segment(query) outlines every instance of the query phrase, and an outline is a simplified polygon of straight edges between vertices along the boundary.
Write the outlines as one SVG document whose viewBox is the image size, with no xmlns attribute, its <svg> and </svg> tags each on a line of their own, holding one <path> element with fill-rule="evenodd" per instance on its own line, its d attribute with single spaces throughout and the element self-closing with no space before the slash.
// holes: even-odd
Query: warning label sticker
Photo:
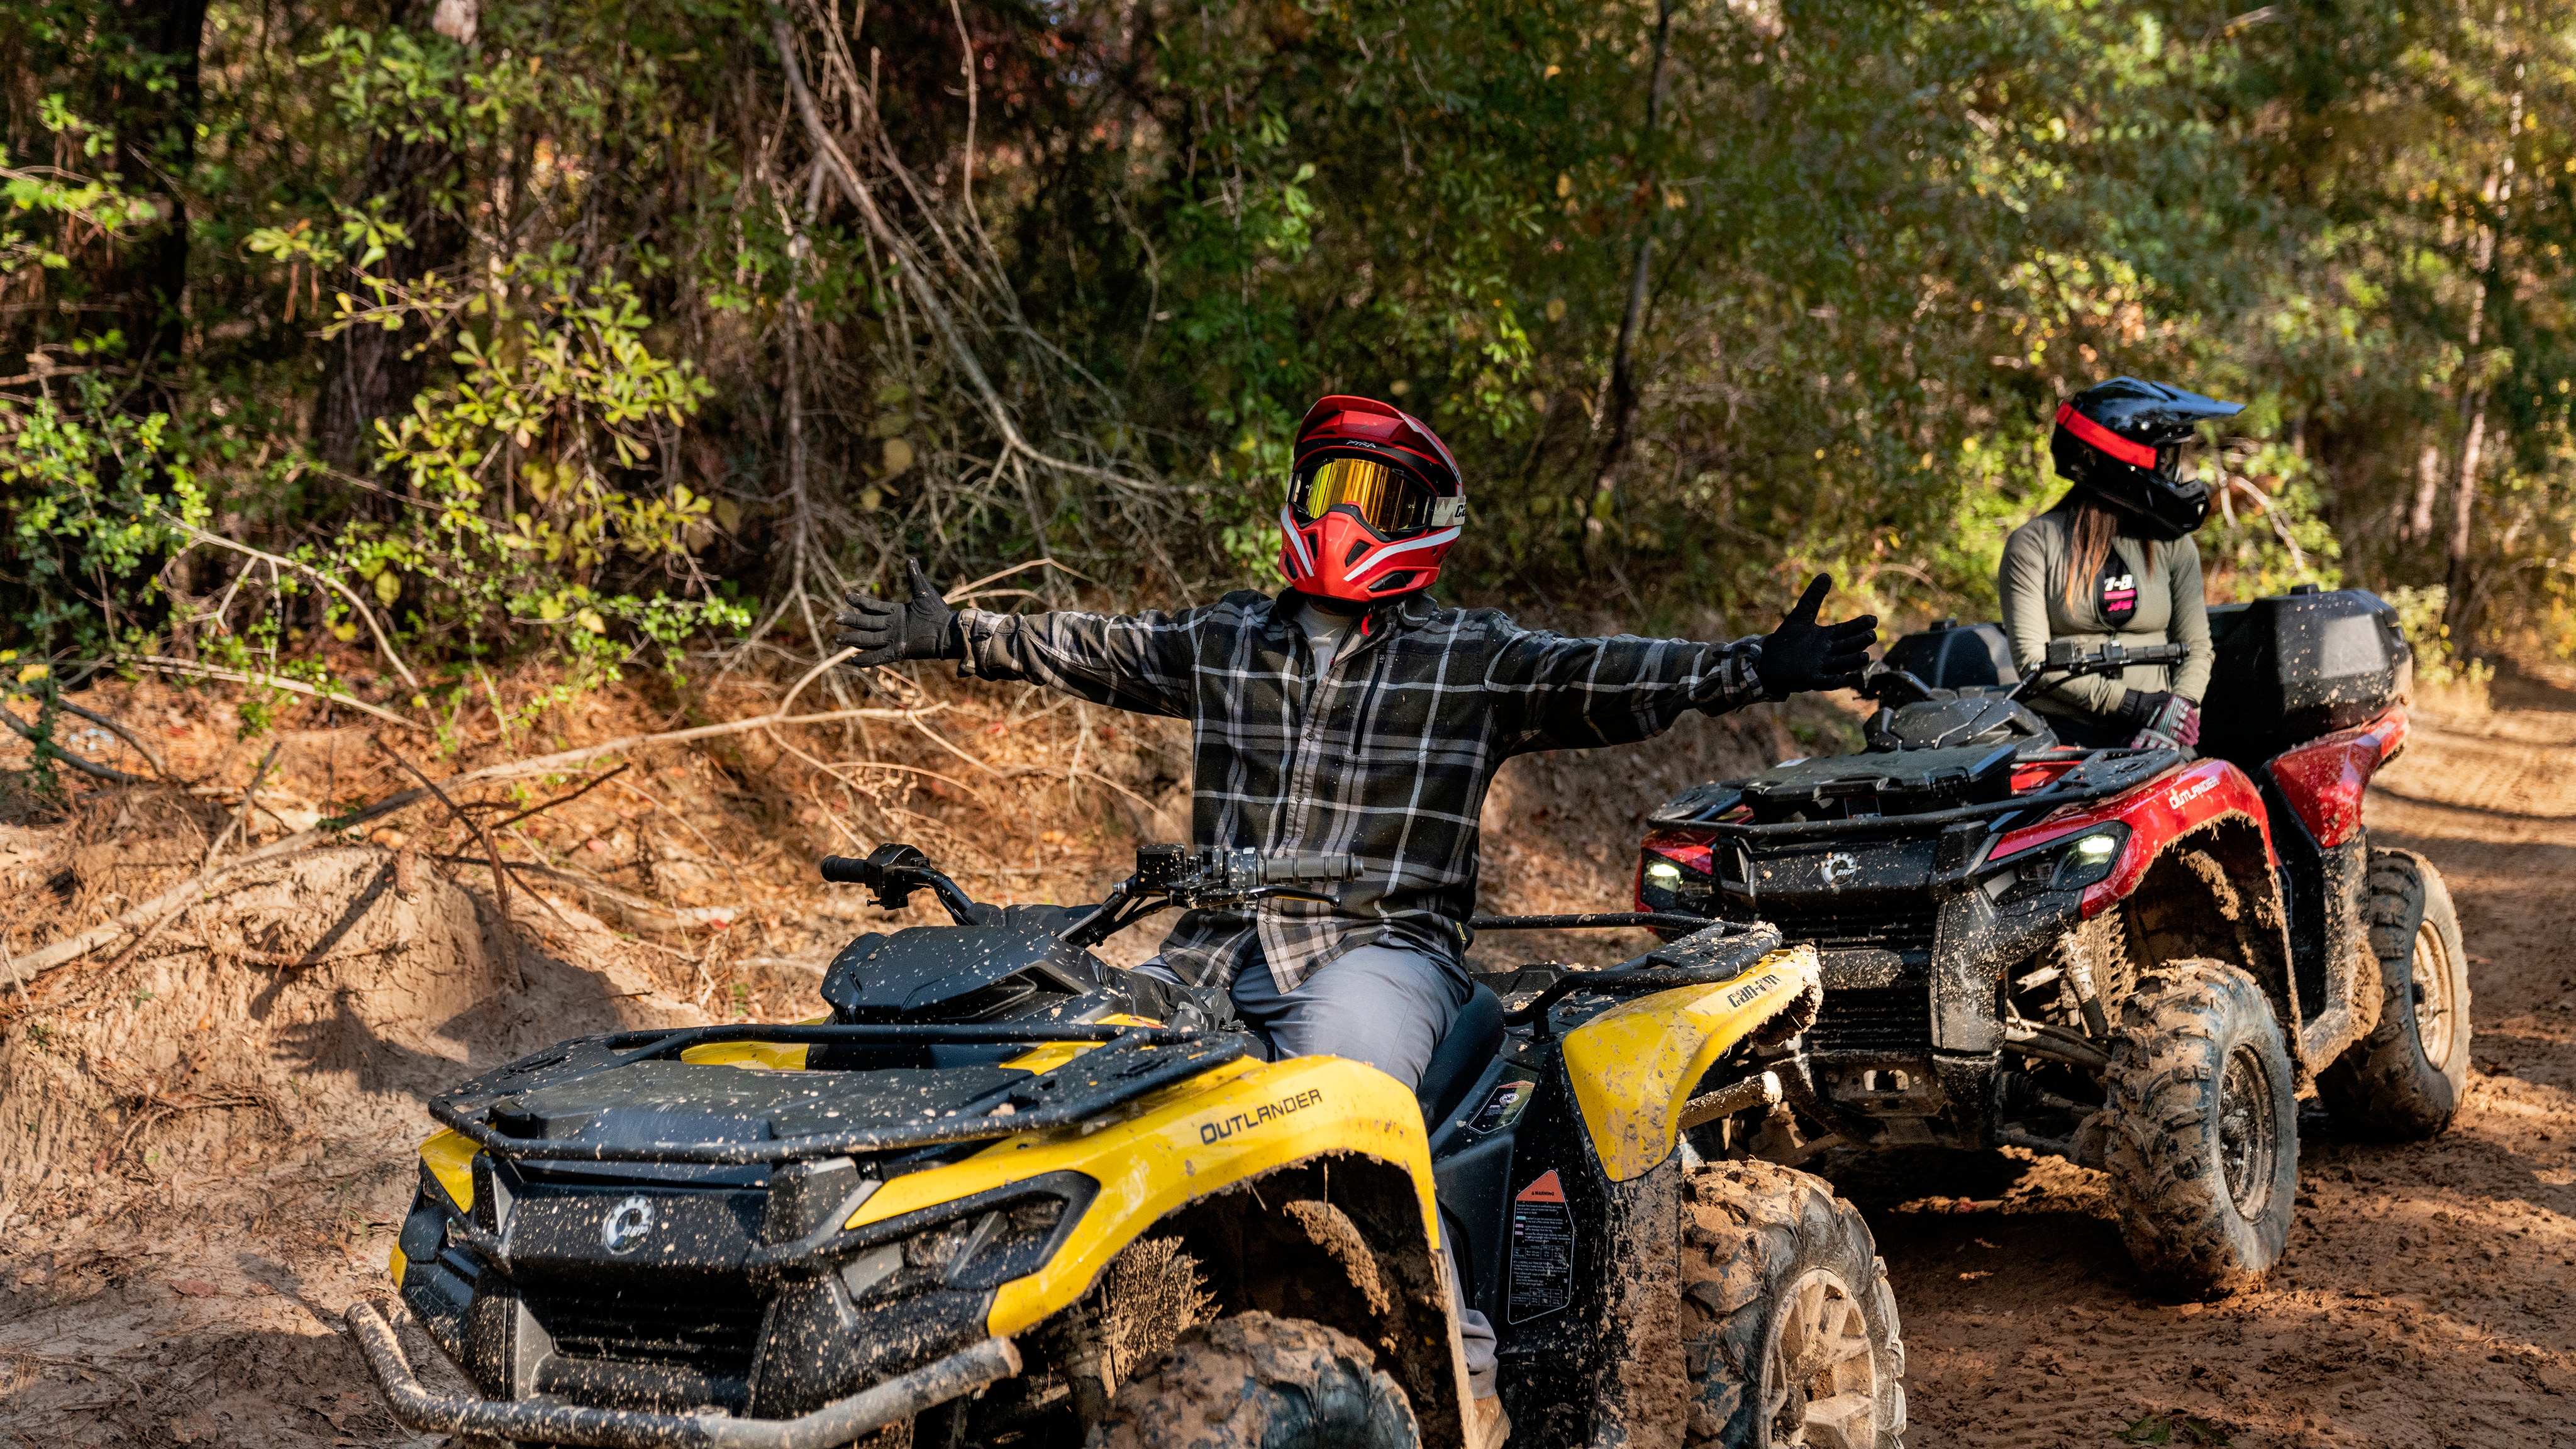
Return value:
<svg viewBox="0 0 2576 1449">
<path fill-rule="evenodd" d="M 1510 1270 L 1508 1322 L 1516 1325 L 1564 1309 L 1570 1303 L 1574 1266 L 1574 1237 L 1570 1211 L 1558 1174 L 1550 1169 L 1522 1190 L 1514 1201 Z"/>
</svg>

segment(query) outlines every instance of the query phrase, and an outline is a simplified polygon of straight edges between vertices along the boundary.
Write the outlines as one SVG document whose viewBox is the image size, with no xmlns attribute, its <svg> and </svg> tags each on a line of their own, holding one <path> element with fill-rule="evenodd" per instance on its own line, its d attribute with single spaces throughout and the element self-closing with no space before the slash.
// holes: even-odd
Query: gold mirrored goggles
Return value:
<svg viewBox="0 0 2576 1449">
<path fill-rule="evenodd" d="M 1323 458 L 1299 472 L 1292 481 L 1289 503 L 1299 519 L 1310 522 L 1341 506 L 1350 506 L 1375 533 L 1391 538 L 1457 523 L 1464 517 L 1464 499 L 1439 497 L 1411 474 L 1376 460 L 1349 456 Z"/>
</svg>

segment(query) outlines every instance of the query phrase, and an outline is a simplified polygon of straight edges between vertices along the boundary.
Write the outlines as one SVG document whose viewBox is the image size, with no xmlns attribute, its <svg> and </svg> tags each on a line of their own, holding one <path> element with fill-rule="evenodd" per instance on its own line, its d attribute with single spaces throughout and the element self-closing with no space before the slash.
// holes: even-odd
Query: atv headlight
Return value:
<svg viewBox="0 0 2576 1449">
<path fill-rule="evenodd" d="M 2082 889 L 2106 879 L 2117 866 L 2130 833 L 2126 825 L 2110 824 L 2083 833 L 2059 848 L 2052 886 L 2061 890 Z"/>
<path fill-rule="evenodd" d="M 2104 823 L 2014 854 L 1996 862 L 2002 868 L 1984 879 L 1984 888 L 1999 900 L 2007 890 L 2017 890 L 2024 894 L 2049 890 L 2080 890 L 2107 879 L 2119 865 L 2130 836 L 2129 826 L 2117 823 Z"/>
<path fill-rule="evenodd" d="M 942 1220 L 862 1251 L 841 1264 L 837 1274 L 855 1307 L 906 1297 L 934 1286 L 982 1291 L 1037 1271 L 1046 1264 L 1063 1230 L 1079 1218 L 1097 1184 L 1079 1174 L 1058 1173 L 1035 1192 L 1025 1185 L 948 1205 Z"/>
<path fill-rule="evenodd" d="M 1681 912 L 1704 915 L 1710 911 L 1715 882 L 1711 848 L 1704 843 L 1670 839 L 1651 841 L 1643 848 L 1636 888 L 1637 908 L 1651 912 Z"/>
</svg>

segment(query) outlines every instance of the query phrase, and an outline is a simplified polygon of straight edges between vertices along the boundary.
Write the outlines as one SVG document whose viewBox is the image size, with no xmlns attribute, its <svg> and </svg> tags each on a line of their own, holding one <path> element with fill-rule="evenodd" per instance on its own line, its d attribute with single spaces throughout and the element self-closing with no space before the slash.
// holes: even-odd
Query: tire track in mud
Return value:
<svg viewBox="0 0 2576 1449">
<path fill-rule="evenodd" d="M 1913 1445 L 2104 1445 L 2148 1415 L 2166 1419 L 2178 1444 L 2184 1415 L 2206 1419 L 2238 1446 L 2576 1447 L 2576 695 L 2553 707 L 2451 720 L 2419 715 L 2408 752 L 2384 772 L 2365 809 L 2376 840 L 2424 852 L 2443 872 L 2457 902 L 2470 959 L 2475 1042 L 2470 1094 L 2449 1132 L 2426 1144 L 2355 1141 L 2307 1106 L 2297 1215 L 2285 1264 L 2261 1290 L 2207 1305 L 2169 1305 L 2152 1294 L 2124 1257 L 2100 1174 L 2028 1155 L 1912 1154 L 1854 1161 L 1836 1172 L 1842 1187 L 1868 1210 L 1898 1293 L 1908 1349 Z"/>
</svg>

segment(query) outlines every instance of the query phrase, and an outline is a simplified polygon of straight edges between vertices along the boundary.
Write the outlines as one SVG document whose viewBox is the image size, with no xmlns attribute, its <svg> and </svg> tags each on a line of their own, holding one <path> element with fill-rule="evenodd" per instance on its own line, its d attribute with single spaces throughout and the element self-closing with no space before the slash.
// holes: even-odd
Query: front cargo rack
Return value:
<svg viewBox="0 0 2576 1449">
<path fill-rule="evenodd" d="M 1707 832 L 1716 839 L 1754 840 L 1935 833 L 1965 821 L 1991 821 L 1990 832 L 1999 834 L 2014 822 L 2010 818 L 2028 813 L 2034 821 L 2065 806 L 2087 804 L 2126 792 L 2187 757 L 2182 751 L 2158 747 L 2093 749 L 2044 788 L 2026 794 L 1920 813 L 1874 814 L 1816 820 L 1761 822 L 1712 819 L 1734 808 L 1734 782 L 1698 787 L 1673 803 L 1691 802 L 1695 808 L 1682 813 L 1665 806 L 1651 822 L 1659 826 Z"/>
<path fill-rule="evenodd" d="M 1248 1055 L 1252 1040 L 1243 1033 L 1093 1024 L 913 1025 L 740 1025 L 615 1034 L 572 1041 L 486 1074 L 431 1100 L 432 1117 L 496 1157 L 519 1161 L 643 1162 L 735 1166 L 806 1161 L 997 1139 L 1083 1124 L 1147 1095 Z M 504 1131 L 499 1123 L 524 1095 L 675 1057 L 693 1047 L 730 1043 L 878 1047 L 1042 1045 L 1081 1042 L 1102 1044 L 1050 1070 L 1003 1081 L 918 1119 L 746 1139 L 594 1142 Z M 827 1077 L 882 1075 L 830 1070 L 815 1072 L 818 1088 Z"/>
</svg>

